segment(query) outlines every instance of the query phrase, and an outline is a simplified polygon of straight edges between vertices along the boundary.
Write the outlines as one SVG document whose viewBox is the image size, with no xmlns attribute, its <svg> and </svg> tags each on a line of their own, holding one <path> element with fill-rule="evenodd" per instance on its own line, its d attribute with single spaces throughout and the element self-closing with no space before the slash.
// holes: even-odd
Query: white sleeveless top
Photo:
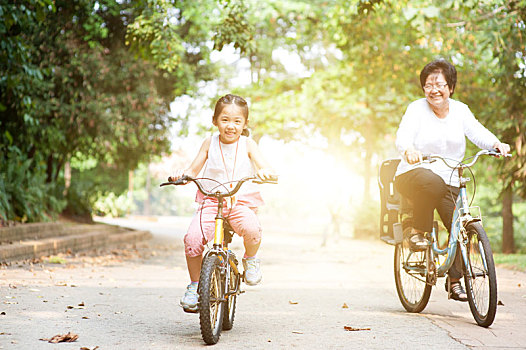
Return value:
<svg viewBox="0 0 526 350">
<path fill-rule="evenodd" d="M 229 183 L 224 186 L 219 185 L 235 180 L 239 180 L 245 177 L 255 175 L 255 168 L 248 155 L 247 144 L 248 137 L 244 136 L 240 136 L 239 140 L 235 143 L 229 144 L 220 143 L 219 134 L 213 134 L 208 152 L 208 158 L 203 173 L 202 177 L 209 178 L 216 180 L 218 182 L 207 180 L 202 180 L 203 187 L 208 191 L 219 191 L 224 193 L 232 189 L 237 185 L 236 181 Z M 259 192 L 258 185 L 251 182 L 245 182 L 235 196 L 236 197 L 251 193 Z"/>
</svg>

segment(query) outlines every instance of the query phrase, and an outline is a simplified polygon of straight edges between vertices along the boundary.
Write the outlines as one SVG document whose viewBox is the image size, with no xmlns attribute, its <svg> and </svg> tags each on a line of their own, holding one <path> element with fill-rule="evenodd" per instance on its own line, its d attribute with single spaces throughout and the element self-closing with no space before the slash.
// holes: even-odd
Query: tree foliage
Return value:
<svg viewBox="0 0 526 350">
<path fill-rule="evenodd" d="M 169 115 L 169 104 L 177 94 L 187 93 L 196 88 L 196 82 L 209 79 L 213 76 L 214 69 L 209 60 L 211 29 L 206 17 L 199 16 L 201 8 L 195 2 L 186 2 L 177 8 L 173 2 L 157 1 L 145 1 L 80 0 L 76 1 L 28 1 L 23 4 L 2 2 L 0 6 L 2 40 L 0 44 L 8 54 L 1 59 L 0 144 L 2 164 L 26 164 L 20 178 L 29 180 L 17 191 L 7 186 L 2 194 L 0 215 L 3 220 L 41 220 L 47 211 L 56 212 L 57 208 L 45 203 L 47 198 L 55 203 L 66 195 L 63 169 L 66 162 L 92 160 L 100 173 L 113 168 L 124 174 L 152 156 L 169 150 L 168 128 L 173 120 Z M 84 186 L 79 171 L 73 170 L 72 186 L 68 195 L 70 211 L 89 211 L 91 193 L 112 190 L 116 184 L 109 181 L 97 188 Z M 26 201 L 19 191 L 30 191 L 34 188 L 44 193 L 44 208 L 39 216 L 27 210 Z M 8 170 L 2 172 L 2 182 L 12 184 Z M 38 184 L 28 179 L 39 179 Z"/>
</svg>

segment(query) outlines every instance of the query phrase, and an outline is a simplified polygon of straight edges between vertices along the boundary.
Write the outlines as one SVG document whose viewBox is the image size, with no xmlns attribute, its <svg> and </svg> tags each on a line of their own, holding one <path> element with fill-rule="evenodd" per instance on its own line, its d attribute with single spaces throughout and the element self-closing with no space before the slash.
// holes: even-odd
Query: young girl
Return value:
<svg viewBox="0 0 526 350">
<path fill-rule="evenodd" d="M 175 181 L 185 174 L 196 178 L 204 166 L 203 177 L 214 179 L 220 183 L 227 182 L 256 174 L 264 180 L 271 178 L 274 173 L 262 155 L 255 141 L 247 137 L 248 133 L 247 127 L 249 110 L 246 101 L 240 96 L 229 94 L 220 98 L 216 103 L 212 122 L 218 129 L 219 133 L 205 139 L 196 157 L 187 169 L 178 171 L 168 180 Z M 244 238 L 245 255 L 242 260 L 245 271 L 246 283 L 250 285 L 257 285 L 262 279 L 260 267 L 260 261 L 256 256 L 261 240 L 261 228 L 256 213 L 257 207 L 264 203 L 255 184 L 248 182 L 243 185 L 236 195 L 234 200 L 229 202 L 224 212 L 235 232 Z M 214 235 L 215 216 L 217 212 L 217 200 L 213 198 L 205 198 L 198 190 L 196 200 L 201 204 L 191 223 L 187 233 L 184 238 L 186 259 L 191 282 L 180 302 L 185 312 L 197 312 L 197 285 L 199 280 L 204 244 L 212 239 Z M 202 185 L 208 190 L 212 189 L 221 190 L 222 186 L 218 186 L 217 182 L 203 180 Z M 226 187 L 235 187 L 236 183 L 228 183 Z"/>
</svg>

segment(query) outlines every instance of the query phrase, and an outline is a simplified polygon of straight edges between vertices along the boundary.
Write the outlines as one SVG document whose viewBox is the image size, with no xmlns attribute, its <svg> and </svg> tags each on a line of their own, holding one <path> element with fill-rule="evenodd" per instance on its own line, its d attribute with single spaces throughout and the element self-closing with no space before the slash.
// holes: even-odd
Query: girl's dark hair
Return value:
<svg viewBox="0 0 526 350">
<path fill-rule="evenodd" d="M 245 123 L 248 124 L 249 111 L 247 102 L 241 96 L 231 94 L 227 94 L 219 99 L 216 103 L 213 118 L 213 122 L 215 126 L 218 117 L 222 111 L 225 105 L 231 104 L 235 104 L 242 109 L 243 115 L 245 119 Z M 245 127 L 242 132 L 242 135 L 249 136 L 249 130 Z"/>
<path fill-rule="evenodd" d="M 439 72 L 443 74 L 449 87 L 451 91 L 451 96 L 453 96 L 457 80 L 457 72 L 454 66 L 449 62 L 443 58 L 439 58 L 427 64 L 422 70 L 420 74 L 420 81 L 422 89 L 423 89 L 427 79 L 429 75 Z"/>
</svg>

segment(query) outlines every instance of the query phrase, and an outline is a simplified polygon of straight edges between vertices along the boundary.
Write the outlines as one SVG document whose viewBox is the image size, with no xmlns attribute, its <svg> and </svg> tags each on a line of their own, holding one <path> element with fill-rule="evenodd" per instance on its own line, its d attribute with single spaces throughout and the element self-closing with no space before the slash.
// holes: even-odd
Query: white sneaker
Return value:
<svg viewBox="0 0 526 350">
<path fill-rule="evenodd" d="M 187 312 L 194 313 L 198 311 L 198 297 L 197 290 L 198 284 L 196 283 L 192 283 L 187 286 L 187 289 L 184 295 L 181 299 L 180 301 L 180 305 L 182 306 L 184 311 Z"/>
<path fill-rule="evenodd" d="M 259 284 L 262 278 L 262 275 L 260 267 L 260 259 L 255 257 L 250 258 L 243 258 L 242 261 L 245 273 L 245 280 L 246 284 L 253 286 Z"/>
</svg>

